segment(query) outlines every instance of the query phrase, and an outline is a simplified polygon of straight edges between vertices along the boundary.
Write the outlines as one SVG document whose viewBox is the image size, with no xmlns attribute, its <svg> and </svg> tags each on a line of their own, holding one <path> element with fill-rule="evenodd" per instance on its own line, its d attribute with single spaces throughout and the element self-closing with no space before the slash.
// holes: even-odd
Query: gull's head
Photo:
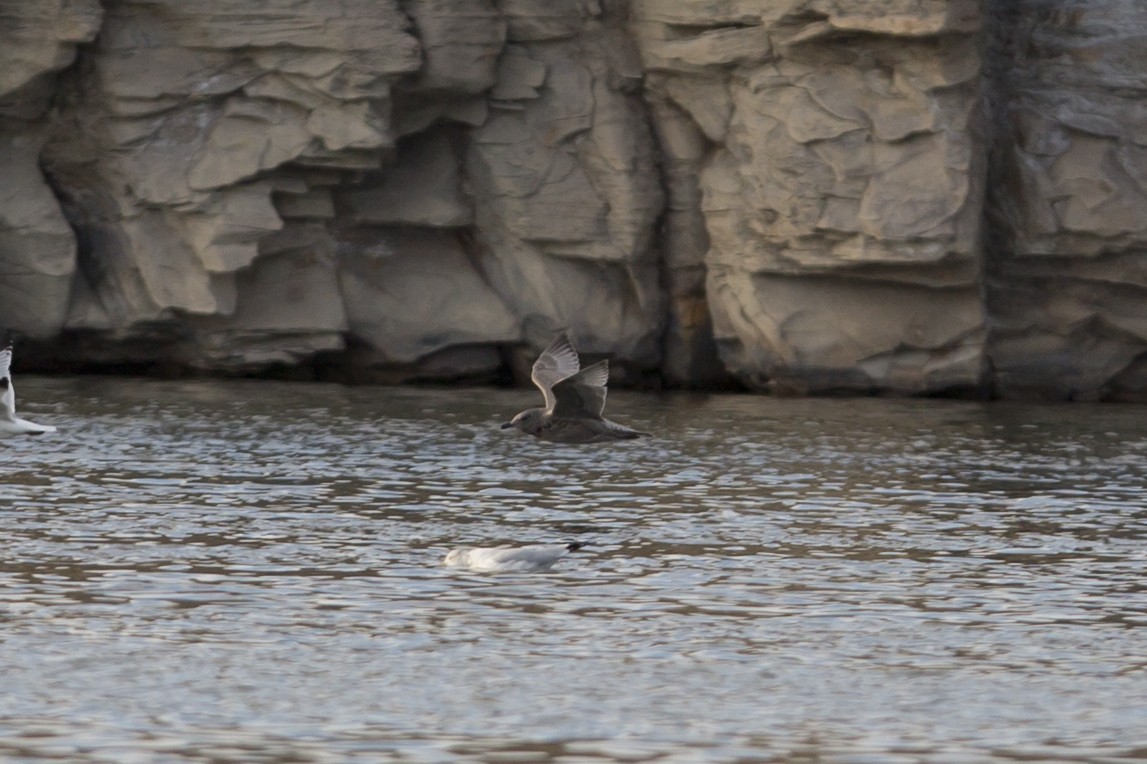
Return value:
<svg viewBox="0 0 1147 764">
<path fill-rule="evenodd" d="M 459 566 L 467 564 L 467 559 L 470 548 L 458 548 L 448 552 L 443 561 L 444 566 Z"/>
<path fill-rule="evenodd" d="M 536 434 L 541 431 L 542 427 L 545 410 L 536 408 L 525 410 L 518 414 L 509 422 L 501 424 L 501 429 L 508 429 L 513 428 L 529 434 Z"/>
</svg>

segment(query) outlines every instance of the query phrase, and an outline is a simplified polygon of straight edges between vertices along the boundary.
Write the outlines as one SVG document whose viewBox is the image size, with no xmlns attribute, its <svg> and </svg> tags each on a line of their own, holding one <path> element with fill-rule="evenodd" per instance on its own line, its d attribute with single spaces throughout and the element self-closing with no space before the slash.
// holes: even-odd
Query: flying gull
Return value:
<svg viewBox="0 0 1147 764">
<path fill-rule="evenodd" d="M 486 548 L 464 547 L 452 550 L 446 555 L 443 564 L 449 567 L 466 568 L 473 571 L 488 572 L 516 571 L 521 572 L 534 572 L 548 570 L 560 559 L 570 552 L 581 548 L 585 544 L 576 542 L 562 545 L 536 545 L 520 547 L 503 546 Z"/>
<path fill-rule="evenodd" d="M 56 431 L 56 427 L 48 425 L 41 425 L 18 417 L 15 412 L 15 395 L 10 372 L 10 368 L 13 352 L 10 344 L 0 351 L 0 437 L 10 437 L 18 435 L 38 435 Z"/>
<path fill-rule="evenodd" d="M 577 352 L 564 331 L 554 339 L 533 364 L 531 378 L 545 398 L 545 407 L 528 409 L 516 415 L 512 421 L 501 425 L 502 429 L 514 428 L 547 441 L 559 443 L 595 443 L 634 439 L 648 434 L 611 421 L 602 416 L 606 400 L 608 375 L 608 360 L 602 360 L 581 370 Z"/>
</svg>

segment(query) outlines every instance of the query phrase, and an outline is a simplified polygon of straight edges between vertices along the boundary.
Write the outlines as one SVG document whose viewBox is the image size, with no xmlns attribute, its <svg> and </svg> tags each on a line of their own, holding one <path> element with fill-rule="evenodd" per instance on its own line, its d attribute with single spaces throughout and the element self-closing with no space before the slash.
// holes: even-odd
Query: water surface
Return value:
<svg viewBox="0 0 1147 764">
<path fill-rule="evenodd" d="M 165 382 L 136 379 L 20 377 L 21 413 L 61 428 L 54 436 L 0 443 L 0 760 L 109 762 L 544 761 L 548 762 L 1125 760 L 1147 757 L 1147 409 L 1127 406 L 1031 406 L 938 401 L 822 400 L 611 393 L 607 414 L 658 437 L 611 446 L 560 446 L 501 431 L 496 425 L 535 401 L 534 391 L 363 388 L 266 382 Z M 568 541 L 590 542 L 546 574 L 475 574 L 444 569 L 439 560 L 454 545 Z"/>
</svg>

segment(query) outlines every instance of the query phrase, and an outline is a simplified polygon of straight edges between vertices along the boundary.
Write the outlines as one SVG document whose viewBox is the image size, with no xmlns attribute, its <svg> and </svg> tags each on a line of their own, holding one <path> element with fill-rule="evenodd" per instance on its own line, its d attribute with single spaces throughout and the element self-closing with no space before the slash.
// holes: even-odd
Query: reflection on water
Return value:
<svg viewBox="0 0 1147 764">
<path fill-rule="evenodd" d="M 612 446 L 558 446 L 498 430 L 497 424 L 533 401 L 534 391 L 368 389 L 296 384 L 21 378 L 21 406 L 31 418 L 61 426 L 57 436 L 0 443 L 0 759 L 98 761 L 843 761 L 1114 760 L 1147 756 L 1147 417 L 1141 407 L 1025 405 L 611 394 L 611 411 L 657 438 Z M 439 559 L 453 545 L 574 541 L 590 543 L 545 574 L 474 574 L 442 568 Z"/>
</svg>

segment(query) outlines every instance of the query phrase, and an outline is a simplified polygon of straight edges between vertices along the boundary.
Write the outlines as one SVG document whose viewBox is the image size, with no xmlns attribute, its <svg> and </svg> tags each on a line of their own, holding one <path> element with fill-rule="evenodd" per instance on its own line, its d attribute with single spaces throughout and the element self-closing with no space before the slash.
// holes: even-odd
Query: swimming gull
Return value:
<svg viewBox="0 0 1147 764">
<path fill-rule="evenodd" d="M 15 412 L 15 395 L 10 372 L 10 368 L 13 352 L 10 344 L 0 351 L 0 437 L 10 437 L 18 435 L 39 435 L 50 432 L 55 432 L 57 428 L 49 425 L 41 425 L 18 417 Z"/>
<path fill-rule="evenodd" d="M 581 444 L 627 440 L 650 435 L 609 420 L 602 416 L 606 400 L 608 376 L 608 360 L 602 360 L 581 370 L 578 355 L 567 334 L 563 332 L 554 339 L 533 364 L 531 378 L 544 395 L 545 407 L 528 409 L 516 415 L 512 421 L 501 425 L 502 429 L 514 428 L 549 442 Z"/>
<path fill-rule="evenodd" d="M 569 553 L 583 547 L 583 543 L 576 542 L 562 545 L 535 545 L 519 547 L 506 546 L 490 547 L 463 547 L 449 551 L 444 560 L 444 565 L 451 567 L 467 568 L 473 571 L 490 572 L 510 571 L 531 572 L 548 570 L 560 559 Z"/>
</svg>

